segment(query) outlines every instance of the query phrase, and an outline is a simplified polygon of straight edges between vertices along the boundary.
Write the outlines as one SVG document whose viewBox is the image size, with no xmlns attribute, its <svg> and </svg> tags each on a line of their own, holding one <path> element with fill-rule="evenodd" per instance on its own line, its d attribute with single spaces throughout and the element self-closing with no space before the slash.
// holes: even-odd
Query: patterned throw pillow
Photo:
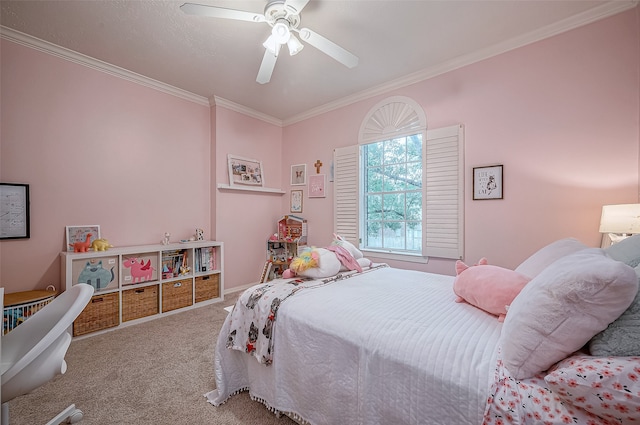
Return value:
<svg viewBox="0 0 640 425">
<path fill-rule="evenodd" d="M 562 399 L 575 406 L 581 408 L 611 422 L 620 424 L 637 423 L 640 419 L 640 357 L 595 357 L 583 355 L 569 358 L 558 363 L 544 379 L 551 390 Z"/>
</svg>

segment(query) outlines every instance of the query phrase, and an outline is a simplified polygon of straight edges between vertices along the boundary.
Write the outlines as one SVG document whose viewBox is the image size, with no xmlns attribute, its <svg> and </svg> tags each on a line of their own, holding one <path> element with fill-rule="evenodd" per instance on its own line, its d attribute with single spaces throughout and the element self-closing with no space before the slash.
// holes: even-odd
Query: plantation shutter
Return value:
<svg viewBox="0 0 640 425">
<path fill-rule="evenodd" d="M 424 186 L 423 230 L 424 240 L 423 255 L 444 258 L 461 259 L 464 251 L 464 138 L 463 126 L 457 125 L 450 127 L 426 131 Z M 334 231 L 359 247 L 359 224 L 360 180 L 359 145 L 334 149 Z"/>
<path fill-rule="evenodd" d="M 359 160 L 359 145 L 355 145 L 343 148 L 336 148 L 334 151 L 334 226 L 335 232 L 359 248 L 359 199 L 360 195 L 359 184 L 360 165 Z"/>
<path fill-rule="evenodd" d="M 464 157 L 463 128 L 460 124 L 455 126 L 427 131 L 425 158 L 423 223 L 424 247 L 423 252 L 424 256 L 432 256 L 442 258 L 461 259 L 464 251 L 463 229 L 464 225 Z"/>
</svg>

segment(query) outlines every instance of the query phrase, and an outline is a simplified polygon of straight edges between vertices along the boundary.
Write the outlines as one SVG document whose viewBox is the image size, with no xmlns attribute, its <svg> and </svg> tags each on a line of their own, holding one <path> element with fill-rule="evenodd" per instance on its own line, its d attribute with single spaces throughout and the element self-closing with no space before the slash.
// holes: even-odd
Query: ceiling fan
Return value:
<svg viewBox="0 0 640 425">
<path fill-rule="evenodd" d="M 355 67 L 358 63 L 358 57 L 319 34 L 307 28 L 298 29 L 301 18 L 300 13 L 310 0 L 268 0 L 264 10 L 264 14 L 191 3 L 184 3 L 180 8 L 185 14 L 238 20 L 261 23 L 265 22 L 272 28 L 271 34 L 263 44 L 265 48 L 265 53 L 256 80 L 261 85 L 269 82 L 282 46 L 286 44 L 292 56 L 300 52 L 304 46 L 294 34 L 295 31 L 301 39 L 349 68 Z"/>
</svg>

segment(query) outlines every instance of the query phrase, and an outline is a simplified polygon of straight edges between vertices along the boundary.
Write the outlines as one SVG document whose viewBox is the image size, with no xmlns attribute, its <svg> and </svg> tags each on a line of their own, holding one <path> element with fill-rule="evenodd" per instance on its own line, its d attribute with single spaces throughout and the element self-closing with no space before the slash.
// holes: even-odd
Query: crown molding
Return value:
<svg viewBox="0 0 640 425">
<path fill-rule="evenodd" d="M 108 74 L 193 102 L 205 106 L 221 106 L 280 127 L 284 127 L 342 107 L 408 86 L 515 49 L 565 32 L 625 11 L 637 6 L 640 0 L 612 1 L 569 18 L 562 20 L 543 28 L 478 51 L 468 55 L 464 55 L 433 67 L 425 69 L 317 107 L 283 120 L 278 119 L 247 107 L 216 96 L 209 99 L 96 59 L 4 26 L 0 25 L 0 38 L 5 39 Z"/>
<path fill-rule="evenodd" d="M 268 123 L 279 127 L 283 127 L 283 121 L 274 117 L 268 115 L 244 106 L 226 99 L 216 96 L 211 98 L 210 102 L 212 106 L 214 105 L 223 107 L 260 120 L 264 121 Z"/>
<path fill-rule="evenodd" d="M 110 64 L 29 35 L 4 26 L 0 26 L 0 37 L 18 44 L 38 50 L 83 66 L 109 74 L 171 95 L 205 106 L 210 106 L 209 99 L 144 76 Z"/>
<path fill-rule="evenodd" d="M 612 1 L 584 12 L 557 22 L 548 26 L 508 40 L 470 54 L 461 56 L 433 67 L 425 69 L 354 94 L 320 106 L 283 120 L 283 125 L 287 126 L 357 102 L 423 81 L 454 70 L 533 43 L 623 12 L 637 6 L 640 0 L 627 1 Z"/>
</svg>

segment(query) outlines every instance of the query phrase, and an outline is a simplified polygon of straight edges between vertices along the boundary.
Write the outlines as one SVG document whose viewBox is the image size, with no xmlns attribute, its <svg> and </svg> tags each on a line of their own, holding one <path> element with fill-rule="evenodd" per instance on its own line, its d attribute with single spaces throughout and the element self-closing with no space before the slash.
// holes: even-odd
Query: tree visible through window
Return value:
<svg viewBox="0 0 640 425">
<path fill-rule="evenodd" d="M 422 220 L 423 212 L 422 171 L 423 155 L 422 133 L 413 135 L 361 145 L 362 152 L 363 182 L 362 188 L 364 232 L 363 248 L 401 252 L 422 253 Z"/>
</svg>

